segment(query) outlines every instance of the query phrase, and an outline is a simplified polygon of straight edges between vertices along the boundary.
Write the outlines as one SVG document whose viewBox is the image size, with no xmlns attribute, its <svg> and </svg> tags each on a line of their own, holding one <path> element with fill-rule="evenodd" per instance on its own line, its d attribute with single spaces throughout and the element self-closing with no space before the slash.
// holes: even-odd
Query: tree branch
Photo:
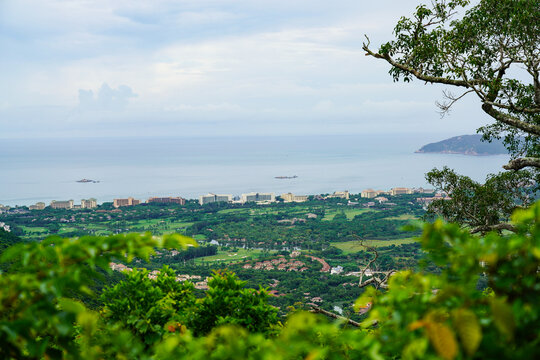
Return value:
<svg viewBox="0 0 540 360">
<path fill-rule="evenodd" d="M 482 106 L 483 111 L 497 120 L 503 123 L 508 125 L 519 129 L 531 134 L 540 136 L 540 126 L 522 121 L 516 118 L 501 112 L 497 110 L 488 102 L 484 102 Z"/>
<path fill-rule="evenodd" d="M 403 64 L 399 63 L 392 58 L 389 54 L 382 54 L 373 52 L 369 47 L 369 38 L 368 43 L 364 43 L 362 48 L 366 52 L 366 56 L 372 56 L 379 59 L 383 59 L 393 66 L 404 71 L 409 73 L 413 75 L 417 78 L 424 81 L 432 83 L 439 83 L 444 84 L 464 87 L 469 88 L 473 85 L 476 85 L 486 83 L 485 80 L 478 79 L 474 79 L 469 81 L 459 80 L 442 77 L 432 76 L 424 74 L 417 70 Z"/>
<path fill-rule="evenodd" d="M 514 232 L 518 231 L 517 230 L 513 225 L 506 223 L 499 223 L 501 224 L 479 226 L 475 228 L 471 231 L 471 234 L 480 233 L 478 232 L 485 233 L 486 233 L 490 231 L 497 231 L 508 230 Z"/>
<path fill-rule="evenodd" d="M 462 94 L 460 96 L 456 96 L 451 93 L 451 92 L 447 91 L 443 91 L 443 96 L 450 100 L 450 102 L 445 102 L 441 103 L 437 101 L 435 105 L 441 109 L 441 114 L 443 117 L 445 113 L 449 112 L 451 107 L 459 100 L 469 93 L 474 92 L 474 88 L 466 91 Z"/>
<path fill-rule="evenodd" d="M 344 321 L 351 325 L 352 325 L 356 327 L 361 327 L 361 324 L 355 321 L 339 315 L 333 313 L 325 310 L 314 304 L 310 304 L 311 308 L 310 312 L 316 313 L 320 313 L 332 318 Z"/>
<path fill-rule="evenodd" d="M 536 108 L 520 108 L 513 105 L 507 105 L 499 103 L 488 101 L 484 101 L 484 103 L 497 107 L 509 110 L 512 110 L 525 113 L 531 114 L 540 113 L 540 107 Z"/>
<path fill-rule="evenodd" d="M 540 168 L 540 159 L 538 158 L 526 157 L 524 158 L 520 158 L 512 160 L 506 165 L 503 166 L 504 169 L 509 170 L 520 170 L 526 167 L 533 167 Z"/>
</svg>

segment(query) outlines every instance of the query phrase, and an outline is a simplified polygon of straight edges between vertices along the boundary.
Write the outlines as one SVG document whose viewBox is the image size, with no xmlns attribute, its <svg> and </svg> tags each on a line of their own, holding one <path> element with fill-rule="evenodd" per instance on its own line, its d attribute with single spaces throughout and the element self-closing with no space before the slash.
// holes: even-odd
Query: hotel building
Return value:
<svg viewBox="0 0 540 360">
<path fill-rule="evenodd" d="M 74 202 L 73 200 L 63 201 L 57 201 L 53 200 L 50 204 L 51 208 L 56 209 L 72 209 L 74 206 Z"/>
<path fill-rule="evenodd" d="M 397 187 L 396 188 L 392 188 L 390 191 L 390 193 L 392 196 L 404 194 L 412 194 L 413 192 L 413 190 L 409 188 Z"/>
<path fill-rule="evenodd" d="M 82 199 L 81 202 L 81 208 L 86 209 L 92 209 L 97 207 L 97 202 L 95 198 L 91 198 L 89 199 Z"/>
<path fill-rule="evenodd" d="M 308 197 L 307 195 L 295 195 L 291 193 L 284 193 L 286 194 L 281 194 L 280 196 L 284 201 L 285 202 L 303 202 L 307 201 Z"/>
<path fill-rule="evenodd" d="M 147 203 L 157 203 L 170 204 L 174 204 L 185 205 L 185 199 L 184 199 L 180 197 L 152 197 L 147 200 Z"/>
<path fill-rule="evenodd" d="M 348 190 L 344 190 L 346 191 L 337 191 L 333 193 L 334 194 L 328 196 L 328 198 L 338 198 L 349 199 L 349 194 Z"/>
<path fill-rule="evenodd" d="M 199 201 L 200 205 L 204 205 L 209 203 L 220 202 L 232 202 L 232 195 L 228 194 L 214 194 L 210 193 L 206 195 L 202 195 L 199 197 Z"/>
<path fill-rule="evenodd" d="M 274 193 L 246 193 L 248 194 L 243 194 L 241 195 L 241 199 L 242 203 L 251 202 L 273 202 L 275 201 L 275 197 Z"/>
<path fill-rule="evenodd" d="M 115 208 L 127 206 L 131 206 L 138 205 L 140 204 L 140 200 L 135 199 L 131 197 L 126 198 L 128 199 L 114 199 L 113 201 L 113 205 Z"/>
</svg>

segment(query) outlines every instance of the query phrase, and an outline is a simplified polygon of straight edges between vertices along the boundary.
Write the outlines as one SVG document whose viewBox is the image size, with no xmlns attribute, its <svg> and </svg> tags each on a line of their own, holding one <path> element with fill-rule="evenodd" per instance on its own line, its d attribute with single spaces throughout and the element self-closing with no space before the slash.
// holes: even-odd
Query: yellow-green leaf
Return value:
<svg viewBox="0 0 540 360">
<path fill-rule="evenodd" d="M 511 339 L 513 338 L 515 326 L 515 322 L 511 307 L 502 299 L 498 298 L 492 298 L 490 303 L 493 316 L 494 322 L 499 331 L 508 338 Z"/>
<path fill-rule="evenodd" d="M 61 309 L 67 312 L 74 313 L 76 314 L 82 312 L 86 310 L 85 306 L 81 303 L 77 301 L 71 299 L 65 298 L 60 298 L 59 300 L 58 298 L 58 303 Z"/>
<path fill-rule="evenodd" d="M 468 309 L 457 309 L 452 313 L 455 327 L 464 349 L 468 356 L 473 356 L 478 348 L 482 338 L 482 330 L 475 313 Z"/>
<path fill-rule="evenodd" d="M 441 323 L 435 322 L 426 322 L 426 327 L 428 336 L 438 355 L 444 359 L 451 360 L 455 358 L 457 354 L 458 350 L 457 342 L 454 334 L 451 329 L 447 326 Z"/>
<path fill-rule="evenodd" d="M 536 247 L 533 247 L 532 252 L 534 256 L 538 259 L 540 259 L 540 248 Z"/>
</svg>

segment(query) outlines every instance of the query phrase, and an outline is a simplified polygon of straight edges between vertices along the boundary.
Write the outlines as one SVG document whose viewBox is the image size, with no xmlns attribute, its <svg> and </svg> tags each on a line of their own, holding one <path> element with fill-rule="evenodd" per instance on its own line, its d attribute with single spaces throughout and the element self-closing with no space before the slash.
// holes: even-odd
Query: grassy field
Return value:
<svg viewBox="0 0 540 360">
<path fill-rule="evenodd" d="M 47 228 L 43 227 L 35 227 L 21 226 L 24 232 L 30 235 L 33 235 L 43 233 L 47 233 L 49 230 Z"/>
<path fill-rule="evenodd" d="M 411 214 L 401 214 L 403 215 L 392 217 L 387 217 L 384 219 L 391 220 L 415 220 L 419 219 L 419 218 Z"/>
<path fill-rule="evenodd" d="M 344 210 L 336 209 L 327 210 L 323 219 L 322 220 L 330 221 L 331 220 L 339 213 L 344 212 L 348 220 L 352 220 L 355 216 L 366 212 L 372 211 L 376 211 L 377 210 L 367 209 L 353 209 L 347 208 L 349 209 L 342 209 Z"/>
<path fill-rule="evenodd" d="M 195 259 L 195 263 L 197 264 L 213 262 L 232 262 L 244 260 L 250 258 L 250 257 L 255 258 L 259 256 L 263 252 L 260 250 L 253 250 L 239 249 L 235 252 L 229 251 L 218 251 L 218 254 L 212 256 L 204 257 L 199 258 Z"/>
<path fill-rule="evenodd" d="M 379 247 L 395 245 L 407 244 L 416 242 L 415 238 L 403 238 L 405 239 L 382 240 L 364 240 L 363 243 L 369 246 Z M 339 242 L 331 243 L 331 245 L 336 247 L 342 250 L 346 254 L 355 253 L 366 249 L 360 245 L 360 241 L 349 241 L 347 242 Z"/>
</svg>

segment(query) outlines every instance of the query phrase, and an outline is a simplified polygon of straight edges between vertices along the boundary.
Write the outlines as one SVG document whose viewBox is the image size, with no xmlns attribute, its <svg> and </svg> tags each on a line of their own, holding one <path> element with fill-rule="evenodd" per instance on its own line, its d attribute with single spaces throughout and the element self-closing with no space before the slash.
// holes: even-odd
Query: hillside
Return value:
<svg viewBox="0 0 540 360">
<path fill-rule="evenodd" d="M 492 143 L 481 141 L 481 135 L 463 135 L 454 137 L 441 141 L 422 146 L 416 153 L 440 153 L 453 154 L 476 155 L 493 155 L 506 154 L 508 153 L 501 141 L 494 140 Z"/>
</svg>

